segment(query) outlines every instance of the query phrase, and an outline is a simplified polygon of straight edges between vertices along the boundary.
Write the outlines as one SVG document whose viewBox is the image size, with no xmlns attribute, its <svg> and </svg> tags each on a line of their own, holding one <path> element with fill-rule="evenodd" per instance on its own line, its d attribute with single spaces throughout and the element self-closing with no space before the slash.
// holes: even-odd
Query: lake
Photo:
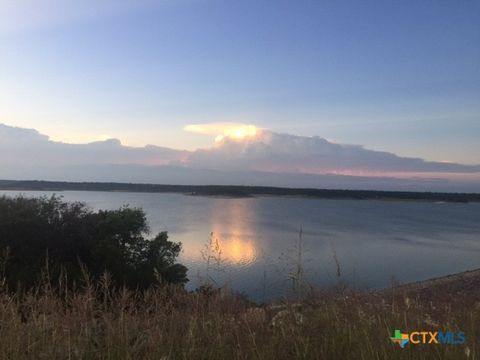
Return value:
<svg viewBox="0 0 480 360">
<path fill-rule="evenodd" d="M 190 196 L 179 194 L 112 192 L 57 191 L 66 201 L 82 201 L 94 209 L 115 209 L 125 205 L 143 208 L 147 215 L 152 234 L 167 230 L 171 240 L 183 242 L 183 251 L 179 260 L 188 267 L 189 289 L 194 289 L 207 280 L 219 286 L 227 286 L 258 301 L 268 300 L 290 294 L 300 283 L 306 287 L 331 287 L 341 282 L 357 288 L 378 288 L 391 286 L 392 281 L 405 282 L 421 280 L 480 267 L 480 203 L 443 203 L 404 201 L 336 200 L 279 197 L 225 198 Z M 54 192 L 22 191 L 25 196 L 50 195 Z M 0 191 L 0 194 L 15 196 L 19 191 Z"/>
</svg>

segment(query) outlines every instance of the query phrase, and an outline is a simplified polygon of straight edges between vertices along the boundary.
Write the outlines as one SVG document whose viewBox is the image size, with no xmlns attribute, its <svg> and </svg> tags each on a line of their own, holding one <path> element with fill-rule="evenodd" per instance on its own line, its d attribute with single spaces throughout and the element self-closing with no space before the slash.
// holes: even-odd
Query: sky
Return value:
<svg viewBox="0 0 480 360">
<path fill-rule="evenodd" d="M 83 143 L 114 137 L 131 146 L 151 144 L 190 150 L 210 145 L 216 135 L 184 131 L 188 125 L 216 123 L 244 123 L 278 132 L 304 136 L 320 136 L 337 143 L 358 144 L 368 148 L 437 161 L 449 161 L 467 164 L 480 164 L 480 14 L 480 1 L 292 1 L 112 0 L 0 0 L 0 124 L 37 129 L 58 142 Z"/>
</svg>

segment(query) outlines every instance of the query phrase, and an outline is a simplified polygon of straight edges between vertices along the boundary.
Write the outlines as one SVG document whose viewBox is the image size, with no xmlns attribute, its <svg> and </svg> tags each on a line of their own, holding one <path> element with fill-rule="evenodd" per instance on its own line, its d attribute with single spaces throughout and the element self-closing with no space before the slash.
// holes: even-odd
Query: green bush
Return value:
<svg viewBox="0 0 480 360">
<path fill-rule="evenodd" d="M 146 239 L 149 231 L 144 211 L 137 208 L 123 207 L 117 210 L 102 210 L 95 212 L 82 203 L 76 202 L 71 203 L 65 202 L 58 196 L 34 198 L 19 196 L 14 198 L 3 196 L 0 200 L 0 250 L 5 278 L 8 285 L 12 289 L 18 286 L 29 288 L 36 284 L 43 269 L 48 269 L 48 275 L 52 281 L 63 277 L 72 285 L 82 279 L 82 267 L 86 267 L 93 278 L 98 279 L 105 271 L 110 274 L 115 285 L 136 289 L 145 289 L 161 281 L 182 284 L 188 281 L 186 277 L 187 268 L 175 261 L 181 250 L 181 244 L 169 241 L 167 232 L 161 232 L 152 239 Z"/>
</svg>

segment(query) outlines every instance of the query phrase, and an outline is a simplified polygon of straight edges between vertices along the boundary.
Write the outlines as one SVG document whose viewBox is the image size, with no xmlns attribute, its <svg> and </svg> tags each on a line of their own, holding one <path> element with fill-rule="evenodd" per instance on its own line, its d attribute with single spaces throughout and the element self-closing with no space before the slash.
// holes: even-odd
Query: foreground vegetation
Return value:
<svg viewBox="0 0 480 360">
<path fill-rule="evenodd" d="M 379 294 L 339 291 L 315 294 L 296 303 L 283 303 L 261 307 L 225 291 L 208 291 L 189 293 L 177 286 L 169 285 L 138 291 L 110 288 L 107 275 L 96 285 L 86 277 L 83 287 L 73 291 L 60 285 L 55 288 L 46 283 L 22 295 L 0 290 L 0 359 L 326 359 L 477 359 L 480 342 L 478 334 L 480 315 L 480 305 L 468 297 L 457 297 L 442 293 L 426 299 L 410 294 L 391 291 Z M 406 345 L 404 350 L 389 340 L 395 328 L 404 331 L 465 331 L 466 345 Z"/>
<path fill-rule="evenodd" d="M 152 238 L 148 238 L 149 231 L 144 210 L 126 207 L 116 210 L 107 210 L 93 211 L 84 204 L 77 202 L 69 203 L 56 196 L 35 198 L 19 196 L 11 198 L 3 196 L 0 200 L 0 265 L 10 289 L 20 288 L 29 289 L 38 281 L 42 268 L 48 269 L 50 279 L 56 282 L 61 280 L 67 283 L 69 287 L 75 287 L 82 278 L 82 268 L 87 267 L 96 281 L 105 271 L 111 274 L 113 283 L 117 286 L 126 286 L 132 289 L 145 289 L 159 282 L 185 283 L 187 268 L 175 262 L 181 248 L 181 244 L 169 241 L 167 232 L 161 232 Z"/>
</svg>

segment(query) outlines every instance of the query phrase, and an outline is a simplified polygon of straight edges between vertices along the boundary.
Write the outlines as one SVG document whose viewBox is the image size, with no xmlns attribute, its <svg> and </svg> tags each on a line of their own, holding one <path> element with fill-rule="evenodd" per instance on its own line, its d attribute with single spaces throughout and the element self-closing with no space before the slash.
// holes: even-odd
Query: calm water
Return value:
<svg viewBox="0 0 480 360">
<path fill-rule="evenodd" d="M 171 240 L 183 242 L 183 252 L 180 259 L 189 269 L 189 288 L 196 288 L 208 275 L 219 285 L 226 285 L 260 301 L 287 294 L 292 288 L 291 276 L 301 257 L 305 283 L 316 286 L 331 286 L 338 282 L 335 256 L 340 264 L 341 280 L 357 287 L 372 288 L 390 286 L 393 277 L 402 282 L 419 280 L 480 267 L 480 203 L 467 204 L 362 200 L 332 200 L 268 197 L 233 199 L 185 196 L 178 194 L 161 194 L 59 191 L 67 201 L 83 201 L 94 209 L 114 209 L 126 204 L 146 210 L 152 233 L 168 230 Z M 53 193 L 29 191 L 23 194 L 30 196 Z M 207 266 L 207 255 L 215 256 L 219 262 L 212 259 Z M 15 195 L 15 191 L 0 191 L 0 194 Z"/>
</svg>

